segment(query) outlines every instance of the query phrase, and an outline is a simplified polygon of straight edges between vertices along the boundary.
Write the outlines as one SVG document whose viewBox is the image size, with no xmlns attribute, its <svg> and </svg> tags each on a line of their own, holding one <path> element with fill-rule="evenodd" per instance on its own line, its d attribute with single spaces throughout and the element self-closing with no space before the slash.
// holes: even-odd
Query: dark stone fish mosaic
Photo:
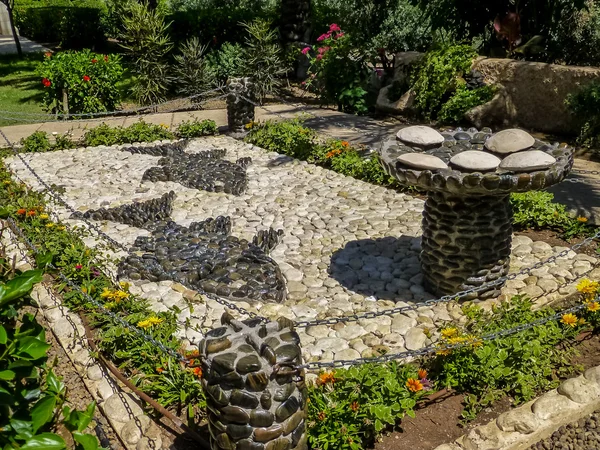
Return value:
<svg viewBox="0 0 600 450">
<path fill-rule="evenodd" d="M 90 210 L 83 213 L 73 213 L 70 218 L 78 219 L 82 218 L 100 221 L 106 220 L 125 224 L 140 228 L 149 228 L 155 223 L 170 220 L 170 216 L 172 212 L 175 194 L 172 190 L 170 193 L 164 194 L 161 198 L 148 200 L 148 201 L 132 203 L 109 209 L 102 208 L 95 210 Z"/>
<path fill-rule="evenodd" d="M 277 263 L 266 254 L 278 244 L 283 232 L 271 229 L 259 232 L 251 242 L 231 235 L 231 218 L 219 216 L 215 219 L 211 218 L 201 222 L 194 222 L 188 228 L 171 221 L 155 224 L 149 236 L 138 237 L 130 250 L 131 254 L 120 263 L 118 271 L 119 277 L 125 277 L 132 280 L 146 279 L 153 282 L 171 280 L 200 291 L 204 291 L 233 299 L 249 299 L 267 302 L 280 302 L 286 299 L 286 290 L 285 281 Z"/>
</svg>

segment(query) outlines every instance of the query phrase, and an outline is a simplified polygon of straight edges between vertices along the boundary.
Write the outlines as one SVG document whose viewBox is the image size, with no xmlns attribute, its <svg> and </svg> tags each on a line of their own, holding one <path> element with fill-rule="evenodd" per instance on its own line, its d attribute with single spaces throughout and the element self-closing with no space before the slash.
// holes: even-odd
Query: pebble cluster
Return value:
<svg viewBox="0 0 600 450">
<path fill-rule="evenodd" d="M 241 158 L 234 163 L 220 158 L 226 155 L 226 150 L 204 152 L 192 154 L 184 153 L 179 153 L 162 158 L 158 161 L 159 167 L 152 167 L 144 173 L 143 180 L 158 182 L 174 181 L 190 188 L 203 190 L 211 192 L 223 192 L 236 195 L 242 194 L 247 189 L 247 182 L 246 169 L 251 162 L 251 158 Z"/>
<path fill-rule="evenodd" d="M 211 330 L 199 346 L 203 371 L 202 385 L 206 396 L 212 448 L 248 450 L 306 450 L 306 405 L 307 395 L 303 372 L 291 369 L 301 363 L 300 337 L 293 329 L 293 323 L 285 319 L 265 324 L 258 320 L 235 321 L 228 315 L 224 315 L 223 320 L 225 326 Z"/>
<path fill-rule="evenodd" d="M 231 217 L 232 234 L 251 243 L 261 230 L 282 229 L 286 232 L 280 244 L 268 255 L 278 264 L 287 286 L 287 299 L 281 303 L 236 300 L 235 304 L 269 318 L 286 317 L 296 321 L 318 319 L 379 311 L 436 298 L 424 288 L 420 262 L 423 200 L 364 182 L 275 153 L 271 153 L 224 136 L 195 139 L 184 149 L 188 154 L 226 148 L 229 161 L 252 156 L 253 163 L 248 169 L 248 189 L 239 196 L 191 189 L 174 182 L 142 182 L 144 171 L 156 165 L 157 157 L 120 151 L 121 147 L 101 147 L 22 155 L 43 179 L 64 189 L 63 197 L 75 208 L 83 212 L 101 207 L 109 208 L 160 197 L 171 190 L 176 193 L 171 218 L 182 227 L 217 216 Z M 436 340 L 436 333 L 428 330 L 463 317 L 459 306 L 452 303 L 421 308 L 402 314 L 344 324 L 314 326 L 297 330 L 301 338 L 304 359 L 310 361 L 370 356 L 379 351 L 396 352 L 419 348 Z M 591 271 L 598 261 L 594 256 L 569 252 L 566 256 L 507 282 L 501 290 L 503 300 L 519 293 L 528 295 L 541 305 L 573 293 L 575 279 Z M 131 285 L 132 292 L 147 298 L 154 311 L 165 311 L 174 306 L 180 309 L 179 321 L 190 321 L 191 327 L 204 330 L 219 326 L 224 307 L 171 280 L 151 282 L 140 280 Z M 533 241 L 525 236 L 514 236 L 511 248 L 510 272 L 533 265 L 566 248 Z M 109 221 L 96 223 L 111 237 L 130 247 L 137 237 L 150 235 L 148 231 Z M 7 167 L 34 189 L 44 189 L 22 163 L 14 158 L 6 158 Z M 54 211 L 71 226 L 82 226 L 81 220 L 69 219 L 70 212 L 58 205 Z M 204 335 L 188 327 L 180 336 L 195 343 Z M 85 243 L 96 246 L 96 239 L 89 238 Z M 586 276 L 600 278 L 600 270 Z M 186 306 L 192 302 L 193 312 Z"/>
<path fill-rule="evenodd" d="M 176 194 L 172 191 L 159 198 L 136 203 L 123 205 L 115 208 L 90 210 L 83 213 L 77 212 L 72 214 L 71 218 L 77 219 L 82 218 L 98 221 L 106 220 L 126 224 L 135 227 L 149 229 L 153 227 L 155 223 L 169 220 L 171 214 L 173 209 L 173 202 Z"/>
<path fill-rule="evenodd" d="M 126 151 L 135 154 L 140 154 L 163 157 L 169 157 L 182 154 L 188 143 L 185 139 L 179 141 L 162 143 L 158 144 L 125 146 L 121 148 L 122 151 Z"/>
<path fill-rule="evenodd" d="M 600 409 L 587 417 L 580 420 L 561 427 L 548 438 L 541 441 L 531 447 L 531 450 L 597 450 L 600 446 Z"/>
<path fill-rule="evenodd" d="M 187 228 L 172 221 L 153 224 L 151 235 L 138 237 L 131 249 L 132 253 L 119 264 L 118 272 L 119 276 L 135 281 L 146 280 L 153 282 L 170 280 L 224 297 L 280 302 L 284 300 L 286 295 L 285 282 L 276 262 L 269 258 L 265 252 L 278 242 L 277 237 L 282 235 L 274 230 L 261 234 L 252 242 L 231 235 L 231 218 L 221 216 L 214 219 L 210 218 L 200 222 L 194 222 Z"/>
</svg>

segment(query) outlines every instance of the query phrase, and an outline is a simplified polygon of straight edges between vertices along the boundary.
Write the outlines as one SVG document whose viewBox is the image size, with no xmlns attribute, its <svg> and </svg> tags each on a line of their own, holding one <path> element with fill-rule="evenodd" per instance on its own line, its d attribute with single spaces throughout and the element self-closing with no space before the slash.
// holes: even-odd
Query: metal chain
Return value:
<svg viewBox="0 0 600 450">
<path fill-rule="evenodd" d="M 398 353 L 382 355 L 377 357 L 363 358 L 358 358 L 351 360 L 338 360 L 326 362 L 313 362 L 298 366 L 297 369 L 317 370 L 325 368 L 332 369 L 361 364 L 374 363 L 381 363 L 413 357 L 421 357 L 434 353 L 466 347 L 472 345 L 472 343 L 457 343 L 459 344 L 433 345 L 416 350 L 402 352 Z M 479 338 L 476 338 L 476 342 L 480 342 L 491 341 L 503 337 L 518 333 L 556 320 L 567 314 L 576 312 L 583 309 L 588 305 L 582 304 L 561 311 L 551 316 L 546 317 L 527 324 L 520 325 L 510 329 L 503 330 L 485 335 Z"/>
<path fill-rule="evenodd" d="M 219 92 L 224 92 L 223 86 L 203 92 L 186 97 L 169 100 L 162 102 L 136 108 L 121 110 L 107 111 L 92 113 L 55 114 L 39 113 L 30 113 L 5 110 L 0 110 L 0 115 L 6 115 L 17 117 L 34 117 L 40 119 L 49 118 L 47 119 L 73 118 L 77 117 L 82 119 L 88 117 L 103 117 L 119 115 L 127 115 L 139 112 L 144 112 L 177 102 L 188 100 L 192 100 L 199 97 L 203 97 L 209 94 Z M 202 102 L 202 103 L 213 99 L 209 98 Z"/>
<path fill-rule="evenodd" d="M 9 145 L 14 154 L 18 157 L 25 166 L 45 188 L 57 202 L 62 205 L 68 210 L 73 213 L 77 212 L 74 208 L 69 205 L 52 187 L 41 178 L 22 156 L 0 128 L 0 134 Z M 268 319 L 224 299 L 214 294 L 202 290 L 195 286 L 184 285 L 185 287 L 196 291 L 210 299 L 228 308 L 248 317 L 258 319 L 264 322 L 268 322 Z M 115 247 L 126 252 L 130 251 L 127 247 L 115 240 L 104 232 L 96 225 L 84 218 L 80 218 L 85 224 L 97 233 L 99 237 L 105 240 Z"/>
<path fill-rule="evenodd" d="M 106 308 L 103 305 L 81 289 L 81 287 L 73 282 L 60 271 L 57 267 L 48 262 L 47 266 L 57 271 L 58 277 L 70 287 L 78 292 L 100 311 L 108 316 L 120 325 L 141 337 L 148 342 L 156 346 L 163 352 L 173 357 L 182 362 L 186 363 L 190 361 L 179 353 L 167 347 L 152 336 L 145 333 L 137 327 L 135 327 L 113 312 Z M 23 231 L 11 217 L 6 219 L 10 226 L 13 232 L 19 236 L 25 244 L 36 255 L 41 254 L 35 246 L 26 236 Z"/>
</svg>

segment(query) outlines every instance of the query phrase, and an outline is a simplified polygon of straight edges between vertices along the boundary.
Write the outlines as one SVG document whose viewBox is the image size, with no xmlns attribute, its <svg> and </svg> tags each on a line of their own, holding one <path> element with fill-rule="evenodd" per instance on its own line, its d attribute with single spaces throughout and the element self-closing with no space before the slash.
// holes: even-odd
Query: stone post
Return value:
<svg viewBox="0 0 600 450">
<path fill-rule="evenodd" d="M 252 122 L 255 117 L 255 108 L 254 104 L 256 100 L 254 88 L 254 84 L 250 78 L 231 78 L 227 85 L 228 90 L 227 101 L 227 111 L 229 131 L 233 133 L 241 133 L 245 132 L 245 125 Z"/>
<path fill-rule="evenodd" d="M 203 374 L 202 385 L 206 397 L 212 450 L 307 450 L 306 424 L 306 405 L 307 395 L 304 378 L 304 371 L 295 368 L 301 363 L 300 337 L 293 329 L 293 321 L 283 319 L 265 324 L 258 319 L 238 321 L 226 313 L 221 320 L 224 326 L 209 331 L 200 345 Z"/>
</svg>

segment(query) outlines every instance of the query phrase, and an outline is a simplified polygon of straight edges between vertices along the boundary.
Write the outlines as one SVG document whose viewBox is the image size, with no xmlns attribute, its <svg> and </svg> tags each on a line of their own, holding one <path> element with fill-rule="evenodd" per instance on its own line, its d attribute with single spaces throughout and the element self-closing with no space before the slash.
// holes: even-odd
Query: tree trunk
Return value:
<svg viewBox="0 0 600 450">
<path fill-rule="evenodd" d="M 13 9 L 8 3 L 5 3 L 8 12 L 11 29 L 17 50 L 18 55 L 21 59 L 23 56 L 23 54 L 18 34 L 16 28 L 14 24 Z"/>
</svg>

